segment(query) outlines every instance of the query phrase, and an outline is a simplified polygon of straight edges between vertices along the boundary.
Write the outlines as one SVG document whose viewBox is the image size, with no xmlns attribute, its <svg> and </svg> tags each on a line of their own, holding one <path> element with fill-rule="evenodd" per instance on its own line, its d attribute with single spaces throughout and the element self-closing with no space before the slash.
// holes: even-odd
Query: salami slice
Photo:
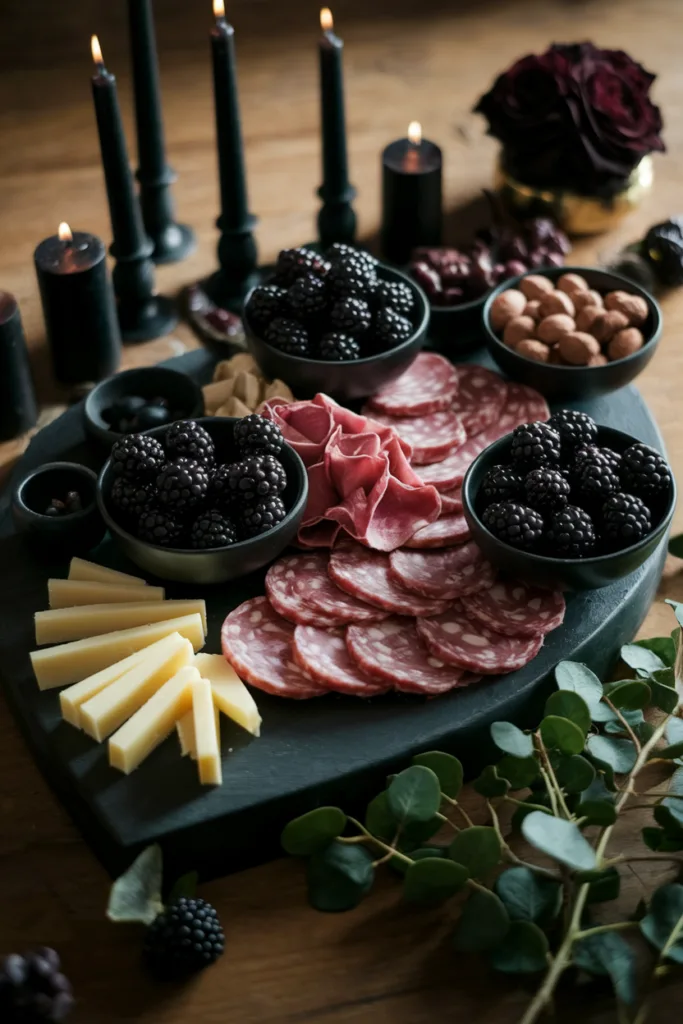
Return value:
<svg viewBox="0 0 683 1024">
<path fill-rule="evenodd" d="M 366 675 L 350 657 L 345 641 L 345 634 L 343 630 L 323 630 L 307 626 L 297 626 L 294 632 L 293 653 L 296 664 L 308 675 L 327 689 L 337 692 L 364 697 L 371 697 L 385 692 L 391 688 L 387 682 L 379 682 Z"/>
<path fill-rule="evenodd" d="M 461 488 L 457 487 L 451 490 L 443 491 L 440 494 L 442 504 L 441 507 L 441 516 L 444 516 L 463 511 L 462 493 Z"/>
<path fill-rule="evenodd" d="M 261 690 L 279 696 L 297 699 L 305 699 L 325 694 L 326 690 L 307 676 L 293 661 L 292 646 L 294 627 L 276 613 L 266 597 L 259 597 L 247 601 L 229 613 L 222 627 L 221 636 L 223 654 L 243 680 Z"/>
<path fill-rule="evenodd" d="M 507 400 L 501 416 L 500 421 L 506 432 L 513 430 L 515 426 L 528 422 L 539 421 L 547 421 L 550 416 L 550 411 L 544 397 L 534 389 L 526 385 L 513 382 L 509 382 Z"/>
<path fill-rule="evenodd" d="M 456 368 L 458 389 L 451 405 L 452 410 L 461 417 L 468 437 L 475 436 L 496 423 L 507 399 L 507 384 L 498 374 L 476 364 L 459 364 Z"/>
<path fill-rule="evenodd" d="M 415 468 L 423 483 L 432 485 L 440 489 L 452 489 L 461 486 L 468 469 L 474 459 L 492 443 L 514 428 L 499 423 L 466 440 L 463 445 L 446 457 L 442 462 L 422 467 L 417 465 Z"/>
<path fill-rule="evenodd" d="M 378 608 L 403 616 L 427 616 L 440 613 L 448 607 L 449 602 L 421 597 L 405 590 L 392 581 L 389 574 L 389 555 L 368 549 L 351 542 L 343 542 L 331 552 L 328 569 L 331 578 L 342 590 Z"/>
<path fill-rule="evenodd" d="M 493 585 L 497 572 L 474 542 L 470 542 L 457 547 L 435 551 L 397 550 L 390 555 L 390 575 L 393 580 L 405 588 L 422 596 L 449 600 L 485 590 Z"/>
<path fill-rule="evenodd" d="M 419 416 L 449 409 L 458 387 L 456 370 L 452 363 L 441 355 L 423 352 L 418 355 L 407 371 L 402 374 L 399 378 L 376 393 L 369 401 L 369 414 L 384 413 L 394 417 L 409 416 Z"/>
<path fill-rule="evenodd" d="M 415 466 L 441 461 L 454 449 L 466 442 L 466 434 L 462 421 L 456 414 L 449 410 L 416 417 L 393 417 L 380 413 L 374 414 L 366 407 L 363 411 L 368 415 L 373 415 L 376 421 L 394 427 L 400 437 L 412 447 L 411 465 Z"/>
<path fill-rule="evenodd" d="M 474 623 L 466 616 L 462 607 L 456 603 L 446 612 L 434 618 L 417 618 L 417 631 L 435 657 L 460 669 L 490 675 L 511 672 L 522 667 L 535 657 L 542 645 L 543 637 L 521 638 L 503 636 L 478 623 Z"/>
<path fill-rule="evenodd" d="M 562 624 L 565 612 L 565 601 L 561 592 L 532 587 L 517 581 L 498 581 L 490 589 L 463 598 L 462 605 L 467 616 L 506 636 L 533 637 L 545 635 Z"/>
<path fill-rule="evenodd" d="M 471 680 L 463 673 L 432 656 L 418 635 L 414 620 L 392 617 L 378 624 L 349 626 L 346 633 L 346 643 L 351 658 L 366 673 L 380 679 L 384 679 L 399 691 L 432 695 L 442 694 L 460 685 L 467 685 Z"/>
<path fill-rule="evenodd" d="M 287 556 L 273 563 L 266 574 L 265 583 L 266 594 L 276 612 L 283 617 L 296 625 L 308 625 L 329 628 L 341 625 L 344 620 L 321 612 L 307 604 L 305 599 L 306 589 L 306 581 L 311 575 L 326 571 L 326 557 L 314 552 Z"/>
<path fill-rule="evenodd" d="M 405 547 L 413 549 L 442 548 L 460 544 L 469 539 L 470 535 L 469 525 L 462 514 L 457 513 L 452 515 L 443 516 L 434 522 L 417 530 L 411 539 L 405 543 Z"/>
</svg>

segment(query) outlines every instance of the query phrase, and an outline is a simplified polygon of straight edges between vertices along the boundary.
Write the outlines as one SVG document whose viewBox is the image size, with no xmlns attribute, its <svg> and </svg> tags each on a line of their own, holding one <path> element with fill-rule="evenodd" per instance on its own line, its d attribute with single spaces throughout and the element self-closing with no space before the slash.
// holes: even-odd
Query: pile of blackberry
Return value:
<svg viewBox="0 0 683 1024">
<path fill-rule="evenodd" d="M 285 441 L 277 425 L 253 413 L 236 422 L 234 428 L 234 448 L 238 459 L 222 462 L 209 433 L 195 421 L 179 421 L 168 427 L 163 443 L 151 436 L 139 434 L 128 435 L 115 443 L 111 455 L 114 478 L 109 498 L 123 526 L 143 540 L 165 547 L 204 550 L 224 547 L 266 532 L 283 520 L 287 511 L 281 498 L 287 483 L 286 472 L 278 458 Z"/>
<path fill-rule="evenodd" d="M 509 462 L 492 467 L 484 478 L 478 496 L 478 507 L 483 523 L 498 538 L 518 548 L 560 558 L 583 558 L 624 549 L 646 537 L 658 523 L 664 513 L 672 482 L 671 472 L 664 458 L 654 449 L 638 442 L 620 454 L 598 444 L 598 426 L 587 414 L 572 410 L 560 410 L 547 421 L 519 425 L 510 435 Z"/>
<path fill-rule="evenodd" d="M 254 289 L 246 306 L 247 315 L 255 332 L 271 345 L 290 355 L 328 361 L 351 361 L 396 347 L 414 333 L 415 302 L 413 290 L 406 283 L 384 281 L 377 276 L 377 260 L 367 253 L 344 244 L 335 243 L 322 255 L 304 248 L 282 250 L 279 255 L 272 282 Z"/>
<path fill-rule="evenodd" d="M 168 399 L 160 396 L 149 399 L 136 395 L 124 395 L 119 398 L 109 407 L 102 411 L 102 418 L 113 431 L 127 434 L 147 430 L 168 424 L 182 416 L 182 412 L 172 409 Z"/>
</svg>

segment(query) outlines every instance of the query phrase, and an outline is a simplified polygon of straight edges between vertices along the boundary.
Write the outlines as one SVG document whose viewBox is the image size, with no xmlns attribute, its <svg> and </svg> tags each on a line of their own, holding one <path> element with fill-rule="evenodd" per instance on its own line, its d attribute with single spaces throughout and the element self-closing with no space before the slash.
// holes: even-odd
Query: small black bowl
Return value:
<svg viewBox="0 0 683 1024">
<path fill-rule="evenodd" d="M 86 553 L 96 546 L 104 536 L 106 528 L 97 506 L 97 476 L 92 470 L 79 464 L 66 462 L 45 463 L 26 476 L 17 486 L 12 497 L 12 515 L 15 529 L 26 537 L 44 555 L 62 558 L 81 553 Z M 53 518 L 44 513 L 53 498 L 64 499 L 68 491 L 77 491 L 81 497 L 82 510 Z"/>
<path fill-rule="evenodd" d="M 400 282 L 409 286 L 415 298 L 416 310 L 413 315 L 414 331 L 408 339 L 391 349 L 353 361 L 329 361 L 306 358 L 286 354 L 263 340 L 255 331 L 246 312 L 249 297 L 247 297 L 243 319 L 249 349 L 267 378 L 284 380 L 298 398 L 309 398 L 321 391 L 341 401 L 365 398 L 400 376 L 412 362 L 425 342 L 429 323 L 429 304 L 423 291 L 409 275 L 380 263 L 376 269 L 380 279 L 392 282 Z"/>
<path fill-rule="evenodd" d="M 136 396 L 150 400 L 159 397 L 166 399 L 171 410 L 177 414 L 174 418 L 195 418 L 204 414 L 204 403 L 201 389 L 187 374 L 160 366 L 153 366 L 133 369 L 119 373 L 102 382 L 89 393 L 83 407 L 84 424 L 88 434 L 109 448 L 124 434 L 110 428 L 104 415 L 117 401 L 125 397 Z"/>
<path fill-rule="evenodd" d="M 105 465 L 97 482 L 97 501 L 103 517 L 111 533 L 127 556 L 144 570 L 161 579 L 196 584 L 215 584 L 240 577 L 259 569 L 277 557 L 295 537 L 304 512 L 308 494 L 308 481 L 306 469 L 298 454 L 286 444 L 279 457 L 287 475 L 287 485 L 282 497 L 288 511 L 285 519 L 268 532 L 226 547 L 202 550 L 167 548 L 152 544 L 136 537 L 117 521 L 118 510 L 113 507 L 110 500 L 111 487 L 115 479 L 110 458 Z M 233 427 L 237 417 L 207 417 L 197 421 L 208 431 L 221 455 L 221 461 L 236 461 L 238 457 L 233 435 Z M 161 440 L 167 428 L 159 427 L 145 433 Z"/>
<path fill-rule="evenodd" d="M 430 348 L 438 351 L 448 358 L 456 359 L 483 346 L 486 340 L 482 324 L 482 312 L 489 293 L 487 292 L 479 298 L 456 306 L 446 306 L 430 305 L 430 321 L 429 330 Z"/>
<path fill-rule="evenodd" d="M 474 538 L 488 559 L 500 568 L 523 580 L 567 590 L 587 590 L 605 586 L 631 573 L 641 566 L 657 547 L 668 531 L 674 512 L 676 500 L 676 487 L 673 481 L 661 517 L 651 533 L 639 542 L 619 551 L 582 559 L 561 559 L 520 550 L 498 539 L 484 525 L 479 516 L 480 507 L 477 498 L 484 476 L 494 465 L 509 462 L 510 435 L 506 435 L 485 449 L 470 466 L 463 484 L 462 494 L 464 513 Z M 601 426 L 599 430 L 597 443 L 620 453 L 639 441 L 637 438 L 612 428 Z"/>
<path fill-rule="evenodd" d="M 651 294 L 633 282 L 612 272 L 596 268 L 564 266 L 557 268 L 541 268 L 505 281 L 490 294 L 483 307 L 483 322 L 486 344 L 494 360 L 514 380 L 531 386 L 551 400 L 582 398 L 608 393 L 626 385 L 639 375 L 653 357 L 662 333 L 662 315 L 660 307 Z M 622 290 L 641 297 L 646 301 L 649 311 L 648 317 L 641 329 L 645 339 L 644 347 L 631 355 L 602 366 L 586 367 L 541 363 L 521 355 L 503 343 L 490 325 L 490 312 L 492 304 L 503 291 L 517 287 L 523 278 L 530 275 L 541 275 L 554 281 L 567 272 L 581 275 L 591 288 L 601 293 Z"/>
</svg>

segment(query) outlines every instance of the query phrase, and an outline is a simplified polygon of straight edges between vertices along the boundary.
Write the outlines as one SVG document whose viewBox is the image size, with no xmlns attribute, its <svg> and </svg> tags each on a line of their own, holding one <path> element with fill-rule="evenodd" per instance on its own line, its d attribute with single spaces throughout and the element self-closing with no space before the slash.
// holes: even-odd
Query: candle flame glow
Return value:
<svg viewBox="0 0 683 1024">
<path fill-rule="evenodd" d="M 333 30 L 333 18 L 330 8 L 325 7 L 320 10 L 320 22 L 322 30 L 326 32 Z"/>
<path fill-rule="evenodd" d="M 97 64 L 103 64 L 103 59 L 101 47 L 97 35 L 91 35 L 91 50 L 93 61 Z"/>
<path fill-rule="evenodd" d="M 422 143 L 422 127 L 420 122 L 414 121 L 409 124 L 407 136 L 409 140 L 413 145 L 418 146 Z"/>
<path fill-rule="evenodd" d="M 73 240 L 73 236 L 71 230 L 67 222 L 60 222 L 58 230 L 58 235 L 59 239 L 63 242 L 70 242 Z"/>
<path fill-rule="evenodd" d="M 224 0 L 213 0 L 213 12 L 216 19 L 223 19 L 225 16 L 225 7 Z"/>
</svg>

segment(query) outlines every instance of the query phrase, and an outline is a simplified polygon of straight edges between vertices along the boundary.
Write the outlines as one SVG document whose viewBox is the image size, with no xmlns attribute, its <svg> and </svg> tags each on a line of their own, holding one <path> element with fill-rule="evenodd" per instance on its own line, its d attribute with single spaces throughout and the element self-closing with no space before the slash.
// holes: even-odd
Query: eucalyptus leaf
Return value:
<svg viewBox="0 0 683 1024">
<path fill-rule="evenodd" d="M 434 905 L 441 903 L 449 899 L 466 885 L 468 877 L 468 869 L 450 860 L 433 857 L 418 860 L 406 870 L 403 887 L 403 897 L 407 902 Z"/>
<path fill-rule="evenodd" d="M 614 804 L 603 801 L 582 801 L 577 805 L 576 812 L 577 817 L 585 819 L 581 826 L 588 826 L 597 825 L 603 827 L 611 825 L 615 823 L 617 819 L 617 813 Z"/>
<path fill-rule="evenodd" d="M 109 920 L 116 922 L 136 922 L 149 925 L 164 908 L 161 896 L 163 876 L 163 861 L 161 847 L 155 844 L 146 848 L 136 859 L 127 871 L 118 878 L 111 887 L 108 905 L 106 913 Z"/>
<path fill-rule="evenodd" d="M 438 778 L 431 769 L 421 765 L 413 765 L 394 776 L 387 790 L 388 805 L 391 812 L 399 823 L 426 822 L 433 818 L 438 812 L 441 804 L 441 790 Z"/>
<path fill-rule="evenodd" d="M 679 534 L 669 538 L 668 549 L 669 554 L 679 558 L 683 558 L 683 534 Z"/>
<path fill-rule="evenodd" d="M 626 1005 L 631 1005 L 636 1001 L 637 987 L 637 960 L 634 952 L 624 938 L 615 931 L 608 931 L 600 934 L 586 937 L 575 944 L 572 951 L 573 962 L 579 968 L 593 975 L 606 975 L 610 977 L 617 998 Z"/>
<path fill-rule="evenodd" d="M 307 877 L 309 902 L 315 909 L 325 912 L 339 912 L 351 909 L 357 906 L 370 889 L 374 879 L 373 859 L 369 852 L 359 845 L 349 845 L 335 841 L 313 854 L 308 863 Z"/>
<path fill-rule="evenodd" d="M 412 861 L 416 862 L 426 858 L 445 858 L 447 854 L 447 848 L 435 845 L 420 848 L 411 851 L 409 855 Z M 387 862 L 389 866 L 401 875 L 405 875 L 410 865 L 402 858 L 394 856 Z"/>
<path fill-rule="evenodd" d="M 658 708 L 668 714 L 673 713 L 677 708 L 679 701 L 679 696 L 676 690 L 668 685 L 664 685 L 656 681 L 654 677 L 650 677 L 649 681 L 652 703 Z"/>
<path fill-rule="evenodd" d="M 511 828 L 516 831 L 521 831 L 522 824 L 527 815 L 535 811 L 552 815 L 552 808 L 543 806 L 541 802 L 535 803 L 526 803 L 522 802 L 517 807 L 511 819 Z"/>
<path fill-rule="evenodd" d="M 637 671 L 648 675 L 652 672 L 666 667 L 664 661 L 653 651 L 638 644 L 629 644 L 622 646 L 620 651 L 620 655 L 623 661 L 630 667 Z"/>
<path fill-rule="evenodd" d="M 655 852 L 675 852 L 683 850 L 683 833 L 679 837 L 668 835 L 665 829 L 651 826 L 646 826 L 641 830 L 641 834 L 644 844 L 651 850 Z"/>
<path fill-rule="evenodd" d="M 558 915 L 562 902 L 562 887 L 560 883 L 539 875 L 526 866 L 513 866 L 501 873 L 496 881 L 495 891 L 502 901 L 512 921 L 521 920 L 547 924 Z"/>
<path fill-rule="evenodd" d="M 343 833 L 347 821 L 346 814 L 338 807 L 324 806 L 314 809 L 288 823 L 283 830 L 281 837 L 281 844 L 285 852 L 293 856 L 308 856 L 321 849 Z"/>
<path fill-rule="evenodd" d="M 527 788 L 539 777 L 539 766 L 535 757 L 525 758 L 517 758 L 507 755 L 498 762 L 496 768 L 498 776 L 506 780 L 513 791 Z"/>
<path fill-rule="evenodd" d="M 669 604 L 673 609 L 677 620 L 679 625 L 683 625 L 683 604 L 670 599 L 665 599 L 667 604 Z"/>
<path fill-rule="evenodd" d="M 398 830 L 399 823 L 391 811 L 389 805 L 386 790 L 378 794 L 370 801 L 367 807 L 364 822 L 366 829 L 373 835 L 387 843 L 393 842 Z"/>
<path fill-rule="evenodd" d="M 559 689 L 575 692 L 584 700 L 593 715 L 594 708 L 599 704 L 602 696 L 602 685 L 599 679 L 586 665 L 577 662 L 563 661 L 556 666 L 555 673 L 556 682 Z"/>
<path fill-rule="evenodd" d="M 585 736 L 581 729 L 571 720 L 553 715 L 545 716 L 540 725 L 540 733 L 546 747 L 550 749 L 556 749 L 566 754 L 578 754 L 584 749 Z"/>
<path fill-rule="evenodd" d="M 676 644 L 673 636 L 669 637 L 656 637 L 639 640 L 634 642 L 634 645 L 648 649 L 657 655 L 666 666 L 670 667 L 674 666 L 676 654 Z"/>
<path fill-rule="evenodd" d="M 641 931 L 651 944 L 669 959 L 679 964 L 683 963 L 683 884 L 671 883 L 656 889 L 651 899 L 647 915 L 640 922 Z"/>
<path fill-rule="evenodd" d="M 544 712 L 544 716 L 557 716 L 569 720 L 579 727 L 585 737 L 591 725 L 591 713 L 586 701 L 577 693 L 567 690 L 558 690 L 551 694 L 546 703 Z"/>
<path fill-rule="evenodd" d="M 639 729 L 643 724 L 645 720 L 642 711 L 638 710 L 631 711 L 622 709 L 620 713 L 625 722 L 635 731 Z M 622 721 L 615 717 L 604 724 L 604 732 L 611 735 L 626 735 L 627 731 Z"/>
<path fill-rule="evenodd" d="M 442 793 L 451 798 L 457 797 L 462 787 L 464 777 L 462 764 L 457 758 L 450 754 L 439 751 L 430 751 L 413 757 L 412 764 L 421 765 L 432 770 L 438 779 Z"/>
<path fill-rule="evenodd" d="M 591 709 L 591 713 L 593 722 L 599 724 L 610 722 L 617 721 L 614 711 L 603 702 Z"/>
<path fill-rule="evenodd" d="M 599 817 L 607 812 L 601 811 L 604 806 L 614 808 L 614 793 L 606 786 L 604 774 L 600 772 L 595 777 L 588 787 L 582 792 L 579 802 L 575 810 L 578 817 L 590 817 L 594 812 Z"/>
<path fill-rule="evenodd" d="M 620 891 L 621 876 L 616 868 L 610 867 L 601 872 L 598 877 L 592 880 L 589 887 L 587 898 L 587 904 L 607 902 L 618 898 Z"/>
<path fill-rule="evenodd" d="M 567 793 L 579 793 L 584 791 L 594 779 L 596 774 L 594 766 L 583 757 L 578 755 L 559 755 L 552 759 L 553 766 L 558 783 Z"/>
<path fill-rule="evenodd" d="M 498 946 L 505 937 L 510 927 L 509 916 L 501 900 L 493 893 L 487 890 L 476 890 L 469 897 L 463 907 L 454 932 L 454 941 L 456 949 L 463 952 L 482 952 Z"/>
<path fill-rule="evenodd" d="M 664 799 L 662 803 L 681 828 L 683 828 L 683 799 L 677 799 L 673 797 L 683 797 L 683 768 L 678 767 L 669 780 L 668 791 L 671 795 Z"/>
<path fill-rule="evenodd" d="M 191 871 L 180 877 L 173 886 L 169 894 L 168 901 L 169 904 L 182 897 L 189 898 L 193 898 L 196 894 L 199 875 L 197 871 Z"/>
<path fill-rule="evenodd" d="M 575 870 L 592 870 L 596 864 L 596 854 L 574 822 L 549 816 L 540 811 L 534 811 L 526 816 L 521 827 L 522 834 L 530 844 L 557 861 Z"/>
<path fill-rule="evenodd" d="M 653 811 L 653 816 L 658 825 L 662 827 L 668 837 L 676 839 L 683 839 L 683 830 L 678 820 L 669 808 L 662 803 L 654 806 Z"/>
<path fill-rule="evenodd" d="M 635 764 L 637 753 L 632 741 L 615 737 L 598 735 L 592 735 L 587 739 L 586 748 L 591 757 L 600 764 L 608 766 L 613 772 L 620 774 L 629 772 Z"/>
<path fill-rule="evenodd" d="M 542 930 L 535 923 L 519 920 L 512 922 L 505 938 L 490 954 L 490 961 L 495 970 L 509 974 L 528 974 L 540 972 L 547 968 L 549 948 L 548 941 Z"/>
<path fill-rule="evenodd" d="M 489 765 L 484 768 L 480 775 L 475 781 L 473 785 L 475 791 L 488 799 L 494 798 L 506 795 L 510 787 L 509 782 L 499 776 L 496 766 Z"/>
<path fill-rule="evenodd" d="M 650 688 L 644 680 L 640 679 L 622 680 L 604 684 L 604 695 L 617 709 L 640 710 L 649 705 L 651 698 Z"/>
<path fill-rule="evenodd" d="M 448 855 L 450 859 L 464 866 L 472 878 L 479 878 L 486 875 L 499 864 L 501 853 L 500 841 L 494 829 L 487 826 L 472 826 L 458 832 L 453 839 L 448 850 Z"/>
<path fill-rule="evenodd" d="M 532 757 L 534 751 L 533 742 L 531 736 L 525 733 L 512 723 L 506 722 L 494 722 L 489 729 L 494 743 L 503 753 L 518 758 Z"/>
</svg>

